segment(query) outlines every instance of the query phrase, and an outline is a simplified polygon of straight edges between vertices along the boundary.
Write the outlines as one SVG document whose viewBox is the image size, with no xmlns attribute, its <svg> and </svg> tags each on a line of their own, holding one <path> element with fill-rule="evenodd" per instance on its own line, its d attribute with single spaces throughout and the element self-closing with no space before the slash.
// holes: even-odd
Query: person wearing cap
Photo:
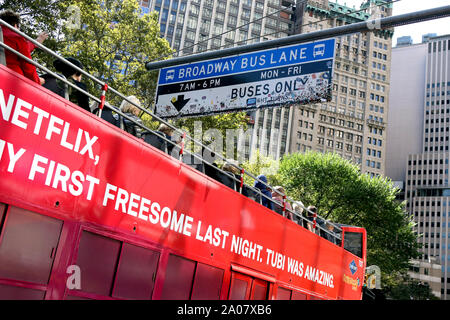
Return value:
<svg viewBox="0 0 450 320">
<path fill-rule="evenodd" d="M 235 180 L 229 177 L 224 177 L 226 182 L 222 181 L 221 182 L 227 185 L 231 188 L 238 192 L 239 192 L 239 186 L 238 182 L 240 179 L 240 172 L 238 168 L 237 169 L 237 164 L 232 159 L 228 159 L 226 163 L 223 165 L 222 170 L 229 173 L 234 176 Z"/>
<path fill-rule="evenodd" d="M 18 56 L 14 53 L 6 49 L 5 52 L 5 58 L 7 67 L 24 76 L 38 84 L 44 84 L 45 80 L 39 77 L 36 70 L 36 67 Z M 35 48 L 36 46 L 14 31 L 3 25 L 1 27 L 3 38 L 5 44 L 31 60 L 31 53 Z M 0 19 L 1 19 L 15 28 L 19 30 L 20 22 L 20 15 L 9 9 L 1 12 L 0 15 Z M 35 41 L 43 43 L 48 36 L 45 32 L 42 32 Z"/>
<path fill-rule="evenodd" d="M 53 65 L 57 71 L 63 74 L 66 79 L 82 90 L 87 91 L 87 86 L 82 81 L 82 76 L 81 72 L 80 72 L 63 61 L 58 59 L 54 61 Z M 89 104 L 89 97 L 80 91 L 69 86 L 68 89 L 69 100 L 87 111 L 92 112 Z M 85 69 L 84 68 L 83 64 L 78 60 L 72 57 L 68 57 L 64 59 L 81 69 Z"/>
</svg>

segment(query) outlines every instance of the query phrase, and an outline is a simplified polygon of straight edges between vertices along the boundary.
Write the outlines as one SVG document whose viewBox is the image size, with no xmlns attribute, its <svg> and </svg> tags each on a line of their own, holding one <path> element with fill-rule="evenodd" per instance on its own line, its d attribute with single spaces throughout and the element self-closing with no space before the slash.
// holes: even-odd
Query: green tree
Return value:
<svg viewBox="0 0 450 320">
<path fill-rule="evenodd" d="M 0 2 L 0 10 L 10 9 L 18 13 L 21 18 L 21 24 L 20 29 L 30 37 L 35 38 L 43 31 L 49 34 L 48 38 L 44 43 L 45 46 L 57 52 L 62 46 L 60 39 L 63 37 L 62 30 L 63 25 L 71 14 L 67 9 L 70 4 L 71 0 L 5 0 Z M 33 58 L 47 66 L 51 66 L 53 59 L 50 55 L 38 49 L 33 52 Z"/>
<path fill-rule="evenodd" d="M 279 164 L 279 160 L 276 160 L 268 156 L 264 156 L 258 148 L 252 154 L 249 160 L 243 163 L 242 162 L 242 167 L 247 171 L 257 176 L 257 175 L 264 174 L 267 178 L 269 184 L 274 186 L 280 184 L 278 172 Z M 254 182 L 252 178 L 246 175 L 245 174 L 244 178 L 245 184 L 253 185 Z"/>
<path fill-rule="evenodd" d="M 439 300 L 439 298 L 434 295 L 428 283 L 417 280 L 412 278 L 405 273 L 404 272 L 386 276 L 384 280 L 385 286 L 384 284 L 385 290 L 384 291 L 387 298 L 397 300 Z"/>
<path fill-rule="evenodd" d="M 136 95 L 146 108 L 153 102 L 156 86 L 157 72 L 148 72 L 145 68 L 145 62 L 168 54 L 172 52 L 168 42 L 160 36 L 160 31 L 157 13 L 143 14 L 137 0 L 73 0 L 64 4 L 75 6 L 79 9 L 81 24 L 81 28 L 69 28 L 64 24 L 63 29 L 65 37 L 61 51 L 64 56 L 73 56 L 80 60 L 88 72 L 101 79 L 120 92 L 126 95 Z M 100 92 L 100 88 L 88 82 L 88 90 L 97 96 Z M 117 105 L 121 101 L 110 94 L 110 101 Z"/>
<path fill-rule="evenodd" d="M 367 257 L 368 265 L 376 265 L 380 267 L 383 274 L 392 274 L 408 268 L 410 259 L 418 257 L 418 246 L 416 236 L 412 229 L 413 223 L 405 213 L 404 203 L 398 202 L 396 196 L 399 190 L 395 188 L 389 179 L 380 177 L 371 177 L 366 174 L 361 174 L 358 167 L 336 154 L 329 153 L 325 154 L 314 152 L 310 152 L 303 154 L 294 154 L 284 157 L 280 164 L 279 177 L 289 196 L 295 199 L 299 199 L 306 205 L 316 205 L 319 214 L 336 222 L 364 227 L 367 231 Z"/>
<path fill-rule="evenodd" d="M 20 27 L 22 31 L 36 35 L 41 31 L 45 31 L 52 34 L 58 27 L 60 19 L 55 19 L 55 17 L 60 17 L 64 14 L 63 8 L 68 0 L 20 0 L 22 1 L 14 0 L 5 0 L 0 3 L 0 10 L 10 9 L 16 12 L 20 15 L 22 23 Z"/>
</svg>

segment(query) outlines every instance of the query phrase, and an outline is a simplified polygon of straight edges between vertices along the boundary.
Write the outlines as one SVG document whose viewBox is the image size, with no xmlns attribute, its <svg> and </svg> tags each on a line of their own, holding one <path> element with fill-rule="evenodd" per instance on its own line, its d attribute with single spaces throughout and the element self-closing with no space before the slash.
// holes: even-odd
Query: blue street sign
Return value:
<svg viewBox="0 0 450 320">
<path fill-rule="evenodd" d="M 253 52 L 240 55 L 166 68 L 160 70 L 156 98 L 156 114 L 164 118 L 201 115 L 243 110 L 249 110 L 258 108 L 296 103 L 306 103 L 323 99 L 329 99 L 335 49 L 335 39 L 328 39 L 319 41 L 288 46 L 280 48 Z"/>
</svg>

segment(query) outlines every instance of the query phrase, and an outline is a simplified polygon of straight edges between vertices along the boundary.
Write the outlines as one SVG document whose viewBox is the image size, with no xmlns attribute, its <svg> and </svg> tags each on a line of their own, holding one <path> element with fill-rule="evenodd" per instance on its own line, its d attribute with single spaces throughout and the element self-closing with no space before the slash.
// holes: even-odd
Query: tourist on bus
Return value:
<svg viewBox="0 0 450 320">
<path fill-rule="evenodd" d="M 326 221 L 322 218 L 319 216 L 317 216 L 316 221 L 316 233 L 320 235 L 321 237 L 326 238 L 326 236 L 327 232 L 323 231 L 326 229 Z"/>
<path fill-rule="evenodd" d="M 166 126 L 163 124 L 161 124 L 157 131 L 146 131 L 144 135 L 144 139 L 147 143 L 160 150 L 166 153 L 168 153 L 169 143 L 163 138 L 171 139 L 167 137 L 167 136 L 164 132 L 163 126 Z"/>
<path fill-rule="evenodd" d="M 309 231 L 314 232 L 313 224 L 314 220 L 314 215 L 317 214 L 317 208 L 314 206 L 311 205 L 307 207 L 306 214 L 306 219 L 308 220 L 304 220 L 304 227 L 308 229 Z"/>
<path fill-rule="evenodd" d="M 144 130 L 137 124 L 144 125 L 139 115 L 141 110 L 134 105 L 140 106 L 140 101 L 134 96 L 129 96 L 126 98 L 134 103 L 133 104 L 124 99 L 121 104 L 120 109 L 126 115 L 130 118 L 134 120 L 135 122 L 121 116 L 121 128 L 131 134 L 139 138 L 143 138 L 143 134 Z M 138 124 L 134 123 L 137 122 Z"/>
<path fill-rule="evenodd" d="M 294 202 L 292 206 L 293 210 L 297 215 L 299 217 L 294 216 L 294 221 L 298 223 L 299 225 L 303 226 L 303 222 L 302 215 L 303 217 L 304 206 L 302 202 L 297 200 L 297 201 Z"/>
<path fill-rule="evenodd" d="M 167 153 L 171 155 L 174 148 L 177 144 L 179 144 L 181 139 L 176 139 L 174 136 L 174 129 L 167 125 L 163 123 L 158 127 L 158 131 L 164 134 L 166 138 L 173 142 L 167 142 Z"/>
<path fill-rule="evenodd" d="M 44 87 L 51 91 L 68 100 L 69 100 L 69 98 L 68 85 L 63 81 L 48 73 L 46 73 L 42 75 L 42 77 L 45 81 L 43 85 L 43 87 Z M 60 73 L 57 73 L 57 75 L 64 79 L 66 79 L 64 75 Z"/>
<path fill-rule="evenodd" d="M 234 176 L 239 177 L 240 177 L 240 173 L 238 168 L 234 165 L 231 163 L 235 162 L 231 160 L 227 160 L 227 162 L 223 165 L 222 170 L 228 172 L 232 173 Z"/>
<path fill-rule="evenodd" d="M 36 67 L 19 57 L 14 53 L 8 50 L 5 50 L 5 58 L 7 67 L 39 84 L 43 84 L 45 80 L 39 77 L 36 70 Z M 36 46 L 14 31 L 3 25 L 1 27 L 3 35 L 3 39 L 5 44 L 31 60 L 31 53 L 35 48 Z M 20 25 L 20 15 L 9 9 L 1 12 L 0 15 L 0 19 L 1 19 L 14 27 L 14 28 L 19 29 Z M 43 43 L 48 36 L 45 32 L 42 32 L 35 41 Z"/>
<path fill-rule="evenodd" d="M 275 188 L 274 186 L 274 190 L 272 193 L 272 197 L 276 202 L 274 205 L 274 211 L 293 221 L 293 218 L 292 207 L 289 202 L 285 201 L 282 196 L 285 196 L 285 192 L 284 188 L 280 186 L 276 186 Z M 285 202 L 285 209 L 283 213 L 284 203 L 282 202 Z"/>
<path fill-rule="evenodd" d="M 85 83 L 81 82 L 82 78 L 82 74 L 63 61 L 58 59 L 53 62 L 54 67 L 57 71 L 63 74 L 66 79 L 77 87 L 87 92 L 87 87 Z M 67 90 L 68 96 L 70 101 L 79 106 L 87 111 L 92 112 L 89 104 L 89 97 L 80 91 L 71 87 L 72 86 L 67 86 Z M 84 69 L 83 65 L 80 61 L 76 59 L 71 57 L 64 58 L 79 68 Z M 53 91 L 51 87 L 44 85 L 48 88 Z"/>
<path fill-rule="evenodd" d="M 329 232 L 323 232 L 323 237 L 331 242 L 336 244 L 336 239 L 334 235 L 334 225 L 328 220 L 326 220 L 324 224 L 325 225 L 325 229 Z"/>
<path fill-rule="evenodd" d="M 257 181 L 255 181 L 254 186 L 256 188 L 260 190 L 262 194 L 262 205 L 272 210 L 274 209 L 274 206 L 272 200 L 272 194 L 271 192 L 266 185 L 267 185 L 267 179 L 265 175 L 259 175 L 257 178 L 263 182 Z"/>
<path fill-rule="evenodd" d="M 238 169 L 233 165 L 231 164 L 232 160 L 227 160 L 230 161 L 226 163 L 222 166 L 222 170 L 229 173 L 233 177 L 226 176 L 222 176 L 222 183 L 239 192 L 239 185 L 237 185 L 237 181 L 235 181 L 240 179 L 240 173 Z"/>
</svg>

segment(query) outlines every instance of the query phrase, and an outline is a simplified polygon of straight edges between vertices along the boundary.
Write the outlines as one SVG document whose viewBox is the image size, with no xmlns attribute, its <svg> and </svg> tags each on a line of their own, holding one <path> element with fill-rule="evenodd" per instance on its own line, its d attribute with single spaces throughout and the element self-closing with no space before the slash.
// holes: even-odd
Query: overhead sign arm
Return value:
<svg viewBox="0 0 450 320">
<path fill-rule="evenodd" d="M 391 28 L 402 25 L 411 24 L 450 16 L 450 5 L 399 15 L 356 23 L 328 29 L 303 34 L 299 34 L 277 39 L 247 45 L 228 48 L 221 50 L 207 52 L 160 61 L 146 63 L 147 70 L 153 70 L 195 62 L 206 60 L 219 58 L 236 55 L 253 51 L 271 49 L 284 46 L 334 37 L 342 35 L 360 32 L 366 32 Z"/>
</svg>

